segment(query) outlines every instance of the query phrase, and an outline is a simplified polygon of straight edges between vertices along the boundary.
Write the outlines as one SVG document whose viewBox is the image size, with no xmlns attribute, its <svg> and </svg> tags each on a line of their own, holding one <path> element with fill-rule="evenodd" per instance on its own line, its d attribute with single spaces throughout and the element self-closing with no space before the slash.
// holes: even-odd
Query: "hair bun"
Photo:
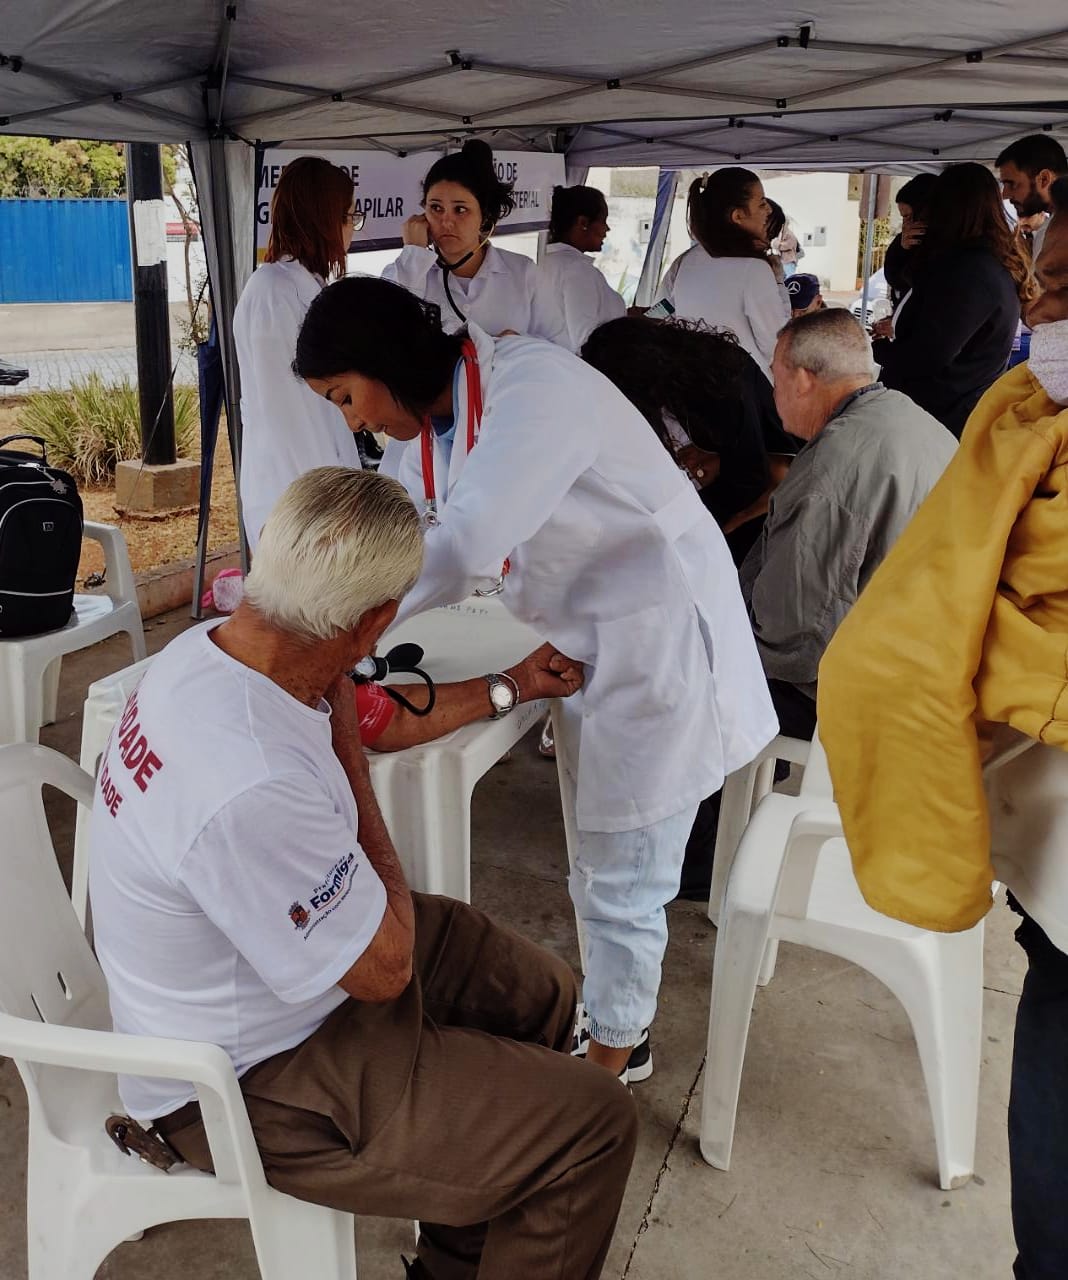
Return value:
<svg viewBox="0 0 1068 1280">
<path fill-rule="evenodd" d="M 479 168 L 495 173 L 492 148 L 482 139 L 475 138 L 465 141 L 461 153 L 466 161 Z"/>
</svg>

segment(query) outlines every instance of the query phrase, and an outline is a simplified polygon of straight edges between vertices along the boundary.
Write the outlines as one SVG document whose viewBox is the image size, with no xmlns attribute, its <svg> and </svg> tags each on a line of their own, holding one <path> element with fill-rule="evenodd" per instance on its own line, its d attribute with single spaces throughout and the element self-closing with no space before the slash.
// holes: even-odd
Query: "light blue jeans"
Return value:
<svg viewBox="0 0 1068 1280">
<path fill-rule="evenodd" d="M 618 833 L 579 831 L 575 865 L 568 880 L 572 900 L 586 932 L 586 973 L 582 998 L 589 1014 L 591 1038 L 616 1049 L 635 1044 L 654 1018 L 668 933 L 665 907 L 678 893 L 684 852 L 698 808 L 694 805 L 649 827 Z"/>
</svg>

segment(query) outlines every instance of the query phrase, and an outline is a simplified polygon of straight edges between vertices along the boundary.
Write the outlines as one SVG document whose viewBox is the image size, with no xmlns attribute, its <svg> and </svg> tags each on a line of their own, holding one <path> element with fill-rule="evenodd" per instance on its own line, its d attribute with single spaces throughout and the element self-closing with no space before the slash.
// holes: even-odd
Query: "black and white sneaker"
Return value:
<svg viewBox="0 0 1068 1280">
<path fill-rule="evenodd" d="M 628 1084 L 639 1083 L 648 1079 L 653 1074 L 653 1063 L 650 1044 L 649 1030 L 645 1029 L 642 1033 L 641 1038 L 632 1050 L 627 1066 L 620 1075 L 621 1082 Z M 590 1041 L 589 1016 L 584 1004 L 577 1005 L 575 1029 L 573 1035 L 571 1052 L 572 1056 L 586 1057 Z"/>
</svg>

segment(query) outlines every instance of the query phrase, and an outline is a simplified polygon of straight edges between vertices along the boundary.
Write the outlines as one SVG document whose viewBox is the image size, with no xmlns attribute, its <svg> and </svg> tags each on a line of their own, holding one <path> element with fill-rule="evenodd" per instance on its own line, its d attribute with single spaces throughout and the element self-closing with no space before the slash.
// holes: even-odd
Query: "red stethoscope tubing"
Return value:
<svg viewBox="0 0 1068 1280">
<path fill-rule="evenodd" d="M 467 453 L 471 451 L 477 442 L 483 409 L 482 390 L 477 355 L 474 343 L 469 339 L 464 339 L 461 351 L 467 385 L 467 412 L 466 435 Z M 436 486 L 434 464 L 433 431 L 429 416 L 424 419 L 421 435 L 421 460 L 423 481 L 427 512 L 434 515 L 437 511 Z"/>
<path fill-rule="evenodd" d="M 467 395 L 466 444 L 468 455 L 477 443 L 483 410 L 481 379 L 475 344 L 468 338 L 462 342 L 461 355 L 466 377 Z M 424 420 L 421 435 L 421 464 L 426 505 L 425 510 L 428 523 L 436 523 L 437 505 L 434 459 L 433 428 L 428 415 Z M 510 560 L 506 559 L 502 567 L 501 576 L 497 586 L 492 591 L 480 592 L 475 594 L 496 595 L 502 587 L 504 577 L 510 572 Z"/>
</svg>

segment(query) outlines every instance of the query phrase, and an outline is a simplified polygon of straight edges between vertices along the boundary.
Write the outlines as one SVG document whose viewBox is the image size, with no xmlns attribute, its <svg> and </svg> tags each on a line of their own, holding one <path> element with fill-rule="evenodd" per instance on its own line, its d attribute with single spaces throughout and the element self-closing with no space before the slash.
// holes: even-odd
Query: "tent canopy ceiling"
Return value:
<svg viewBox="0 0 1068 1280">
<path fill-rule="evenodd" d="M 190 0 L 163 6 L 156 0 L 39 0 L 8 5 L 0 41 L 0 131 L 154 141 L 201 140 L 218 135 L 275 142 L 311 140 L 405 151 L 432 149 L 476 131 L 505 148 L 570 149 L 576 163 L 697 165 L 741 161 L 761 167 L 875 167 L 969 157 L 989 159 L 1009 138 L 1037 128 L 1068 132 L 1068 16 L 1061 0 L 1035 0 L 1025 8 L 990 0 L 940 0 L 917 32 L 915 0 L 885 0 L 876 7 L 849 0 L 819 0 L 796 10 L 762 0 L 719 0 L 714 6 L 687 0 L 593 0 L 519 5 L 515 0 L 480 0 L 459 18 L 422 0 L 363 13 L 332 0 L 304 9 L 287 0 Z"/>
</svg>

